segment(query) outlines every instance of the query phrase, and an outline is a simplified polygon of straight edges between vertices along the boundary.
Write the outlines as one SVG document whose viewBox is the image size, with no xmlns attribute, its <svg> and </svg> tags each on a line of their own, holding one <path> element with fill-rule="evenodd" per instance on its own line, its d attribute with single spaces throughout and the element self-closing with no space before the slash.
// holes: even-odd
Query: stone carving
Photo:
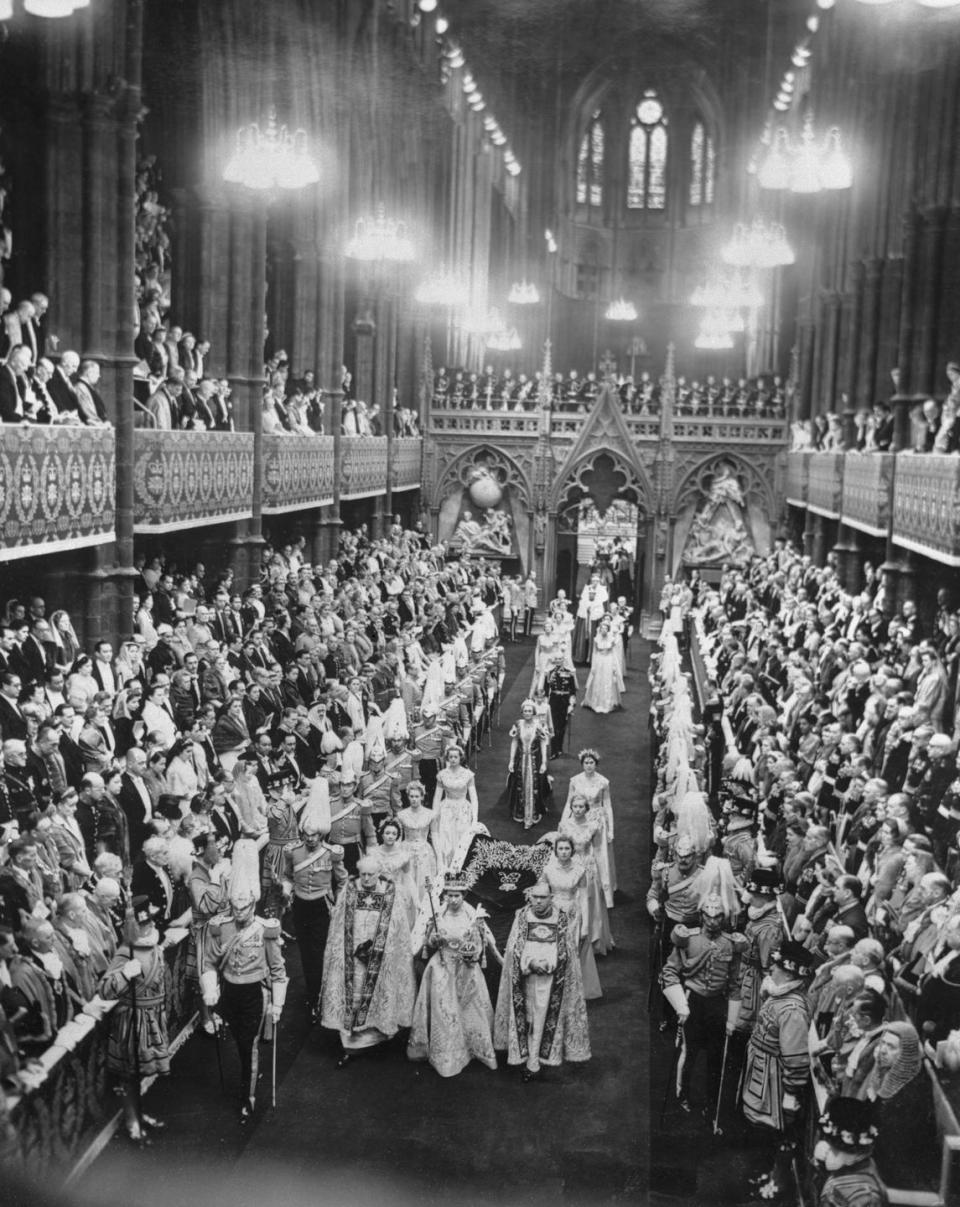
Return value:
<svg viewBox="0 0 960 1207">
<path fill-rule="evenodd" d="M 716 563 L 744 564 L 754 552 L 754 544 L 744 521 L 746 498 L 730 463 L 721 462 L 711 484 L 707 500 L 695 517 L 686 541 L 682 559 L 686 565 L 700 565 Z"/>
<path fill-rule="evenodd" d="M 507 512 L 499 510 L 490 510 L 482 514 L 481 522 L 474 519 L 471 512 L 465 510 L 450 544 L 465 553 L 492 553 L 502 556 L 508 556 L 512 553 L 513 545 L 511 520 Z"/>
</svg>

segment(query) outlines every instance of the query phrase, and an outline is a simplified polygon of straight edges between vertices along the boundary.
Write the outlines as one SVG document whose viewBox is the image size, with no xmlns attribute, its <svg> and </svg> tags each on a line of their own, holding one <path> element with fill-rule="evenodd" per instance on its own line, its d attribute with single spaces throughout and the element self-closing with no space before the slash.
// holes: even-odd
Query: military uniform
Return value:
<svg viewBox="0 0 960 1207">
<path fill-rule="evenodd" d="M 212 922 L 208 927 L 201 980 L 205 997 L 215 997 L 215 985 L 219 974 L 220 993 L 217 1010 L 234 1035 L 240 1060 L 242 1096 L 251 1106 L 255 1097 L 259 1062 L 259 1043 L 263 1029 L 268 1003 L 282 1007 L 286 995 L 287 977 L 281 950 L 279 920 L 255 917 L 243 928 L 233 919 Z"/>
<path fill-rule="evenodd" d="M 436 790 L 438 769 L 447 743 L 452 735 L 448 728 L 436 722 L 425 722 L 414 727 L 412 738 L 419 755 L 419 777 L 423 783 L 426 796 L 426 803 L 431 806 Z"/>
<path fill-rule="evenodd" d="M 740 957 L 747 943 L 742 935 L 719 932 L 711 938 L 704 929 L 677 925 L 670 936 L 673 947 L 660 976 L 665 995 L 672 985 L 685 988 L 689 1015 L 684 1025 L 685 1059 L 680 1073 L 679 1096 L 682 1104 L 687 1102 L 692 1069 L 700 1052 L 705 1052 L 707 1071 L 707 1103 L 715 1103 L 719 1093 L 729 1000 L 735 999 L 738 991 Z"/>
<path fill-rule="evenodd" d="M 364 840 L 370 845 L 376 844 L 376 835 L 370 814 L 364 812 L 362 799 L 355 793 L 348 797 L 342 796 L 330 799 L 331 826 L 327 837 L 330 844 L 342 846 L 344 852 L 343 860 L 349 874 L 355 873 Z"/>
<path fill-rule="evenodd" d="M 341 847 L 322 842 L 312 851 L 302 842 L 285 850 L 283 860 L 282 884 L 285 899 L 292 899 L 292 914 L 305 982 L 307 1001 L 311 1009 L 318 1007 L 322 980 L 324 955 L 329 928 L 330 917 L 339 887 L 347 878 Z"/>
<path fill-rule="evenodd" d="M 561 665 L 553 668 L 546 676 L 545 684 L 553 727 L 553 737 L 551 757 L 558 757 L 562 755 L 570 711 L 576 702 L 577 690 L 577 682 L 573 673 L 568 667 Z"/>
<path fill-rule="evenodd" d="M 663 864 L 655 861 L 652 868 L 651 884 L 647 894 L 648 911 L 652 905 L 659 905 L 668 921 L 674 924 L 688 922 L 699 917 L 699 893 L 696 887 L 696 881 L 703 868 L 698 863 L 690 873 L 683 873 L 677 863 Z"/>
<path fill-rule="evenodd" d="M 357 793 L 361 800 L 363 812 L 371 818 L 376 829 L 388 817 L 395 813 L 397 805 L 397 795 L 394 777 L 383 767 L 380 771 L 368 770 L 361 775 L 358 782 Z"/>
<path fill-rule="evenodd" d="M 734 876 L 743 883 L 753 871 L 756 858 L 757 846 L 754 830 L 754 822 L 750 819 L 733 817 L 730 821 L 725 835 L 722 841 L 722 855 L 729 859 Z"/>
</svg>

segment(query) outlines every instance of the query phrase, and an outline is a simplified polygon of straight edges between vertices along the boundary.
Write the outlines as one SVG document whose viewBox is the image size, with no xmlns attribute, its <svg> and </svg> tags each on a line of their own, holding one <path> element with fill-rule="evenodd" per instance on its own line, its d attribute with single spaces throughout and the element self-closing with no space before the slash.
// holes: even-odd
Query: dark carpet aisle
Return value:
<svg viewBox="0 0 960 1207">
<path fill-rule="evenodd" d="M 150 1091 L 147 1108 L 169 1124 L 151 1149 L 140 1153 L 116 1138 L 74 1188 L 73 1201 L 134 1207 L 151 1204 L 283 1204 L 348 1202 L 354 1207 L 380 1203 L 529 1204 L 646 1203 L 649 1180 L 650 1069 L 646 1005 L 649 934 L 643 901 L 649 870 L 649 774 L 647 645 L 635 639 L 623 711 L 602 718 L 577 708 L 570 756 L 551 762 L 558 811 L 527 837 L 555 828 L 570 776 L 580 769 L 574 753 L 589 743 L 602 753 L 601 772 L 611 780 L 616 821 L 616 853 L 620 886 L 612 922 L 617 951 L 598 962 L 605 998 L 589 1007 L 593 1059 L 588 1064 L 547 1071 L 541 1083 L 522 1085 L 518 1070 L 502 1067 L 496 1073 L 474 1064 L 457 1078 L 444 1079 L 393 1050 L 340 1071 L 333 1067 L 339 1046 L 334 1034 L 308 1029 L 295 946 L 287 949 L 291 986 L 278 1051 L 278 1109 L 269 1108 L 269 1067 L 261 1086 L 257 1117 L 245 1130 L 237 1126 L 232 1088 L 236 1085 L 236 1061 L 229 1039 L 223 1047 L 228 1096 L 220 1094 L 213 1042 L 195 1035 L 174 1062 L 173 1075 Z M 507 684 L 499 729 L 481 753 L 477 774 L 481 819 L 495 836 L 523 842 L 523 832 L 497 807 L 505 781 L 510 729 L 528 688 L 532 669 L 532 642 L 507 646 Z"/>
</svg>

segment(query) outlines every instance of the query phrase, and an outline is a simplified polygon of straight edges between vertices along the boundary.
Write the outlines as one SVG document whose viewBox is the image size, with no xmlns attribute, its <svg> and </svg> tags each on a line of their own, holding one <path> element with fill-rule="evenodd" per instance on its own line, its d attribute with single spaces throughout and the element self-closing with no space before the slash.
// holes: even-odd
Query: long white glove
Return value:
<svg viewBox="0 0 960 1207">
<path fill-rule="evenodd" d="M 280 1019 L 285 1002 L 287 991 L 288 981 L 274 981 L 271 988 L 272 1000 L 270 1008 L 272 1020 L 276 1023 Z"/>
<path fill-rule="evenodd" d="M 215 971 L 208 970 L 203 972 L 200 978 L 202 997 L 204 1002 L 208 1007 L 212 1007 L 216 1005 L 219 999 L 220 993 L 217 975 Z"/>
<path fill-rule="evenodd" d="M 687 996 L 681 984 L 672 984 L 664 987 L 663 992 L 665 999 L 675 1010 L 680 1023 L 684 1023 L 690 1014 Z"/>
<path fill-rule="evenodd" d="M 131 959 L 124 964 L 121 971 L 124 977 L 129 981 L 142 975 L 142 964 L 136 959 Z"/>
</svg>

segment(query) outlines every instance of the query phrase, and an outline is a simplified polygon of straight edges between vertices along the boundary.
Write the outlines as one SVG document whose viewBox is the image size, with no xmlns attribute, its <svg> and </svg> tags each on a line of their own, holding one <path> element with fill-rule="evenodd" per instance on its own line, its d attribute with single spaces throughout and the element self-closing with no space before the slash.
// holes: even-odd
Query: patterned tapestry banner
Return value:
<svg viewBox="0 0 960 1207">
<path fill-rule="evenodd" d="M 113 429 L 3 425 L 0 432 L 0 562 L 35 553 L 64 551 L 111 542 L 114 538 L 115 493 L 115 453 Z"/>
<path fill-rule="evenodd" d="M 334 497 L 334 440 L 332 436 L 263 435 L 264 472 L 263 477 L 263 511 L 269 515 L 304 508 L 331 505 Z"/>
<path fill-rule="evenodd" d="M 227 522 L 248 517 L 252 510 L 254 437 L 252 433 L 154 431 L 137 429 L 134 434 L 135 532 L 170 531 L 190 526 L 198 522 Z"/>
</svg>

